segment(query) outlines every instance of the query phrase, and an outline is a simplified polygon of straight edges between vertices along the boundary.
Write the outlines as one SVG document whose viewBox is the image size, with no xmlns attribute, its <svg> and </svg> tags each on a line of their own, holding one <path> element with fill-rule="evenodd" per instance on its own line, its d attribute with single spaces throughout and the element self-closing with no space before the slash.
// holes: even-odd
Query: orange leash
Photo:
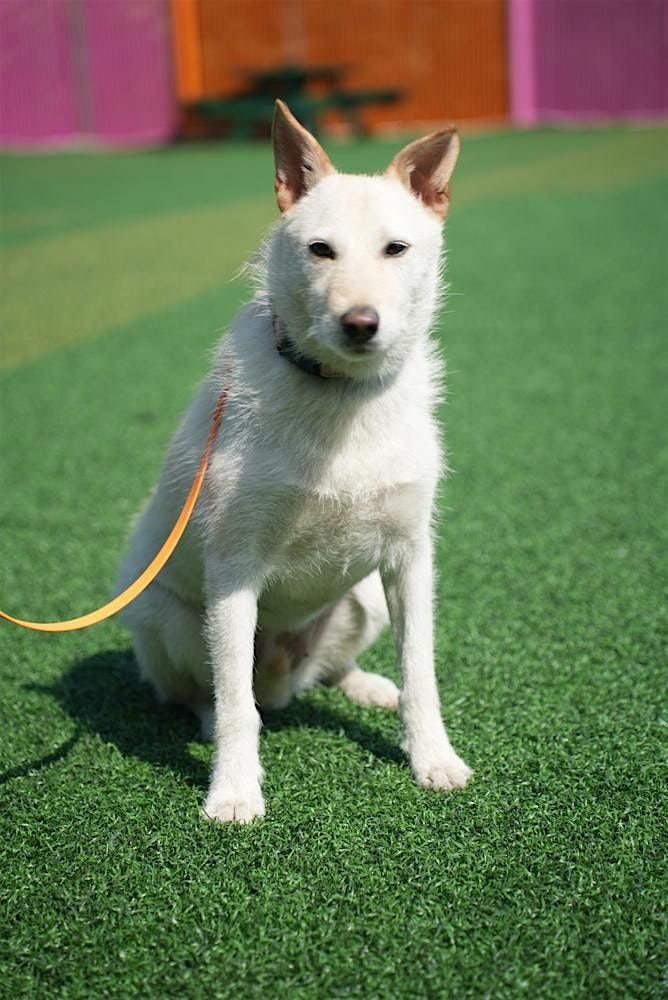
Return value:
<svg viewBox="0 0 668 1000">
<path fill-rule="evenodd" d="M 222 418 L 223 412 L 227 399 L 227 389 L 218 397 L 204 451 L 196 474 L 182 509 L 168 537 L 156 555 L 139 577 L 121 593 L 101 607 L 87 614 L 66 621 L 52 622 L 32 622 L 19 619 L 0 611 L 0 618 L 28 629 L 50 632 L 64 632 L 85 628 L 104 620 L 124 608 L 134 599 L 152 582 L 169 559 L 186 529 L 191 515 L 197 501 L 208 466 L 212 449 Z"/>
</svg>

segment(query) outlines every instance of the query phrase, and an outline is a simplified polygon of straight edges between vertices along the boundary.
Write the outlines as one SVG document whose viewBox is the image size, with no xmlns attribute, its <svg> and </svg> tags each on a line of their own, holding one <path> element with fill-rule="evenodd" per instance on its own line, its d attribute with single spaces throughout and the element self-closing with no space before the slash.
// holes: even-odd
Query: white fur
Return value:
<svg viewBox="0 0 668 1000">
<path fill-rule="evenodd" d="M 172 526 L 199 461 L 217 395 L 225 386 L 230 394 L 200 500 L 183 540 L 159 577 L 124 613 L 142 672 L 163 698 L 181 700 L 197 712 L 216 742 L 213 772 L 204 810 L 213 820 L 244 822 L 264 814 L 258 746 L 260 719 L 255 703 L 280 708 L 297 691 L 318 682 L 334 683 L 361 704 L 401 708 L 405 749 L 418 782 L 429 788 L 448 789 L 465 785 L 470 772 L 451 747 L 441 719 L 433 659 L 431 518 L 434 495 L 441 468 L 439 436 L 433 413 L 439 390 L 440 370 L 427 335 L 438 303 L 442 242 L 440 222 L 395 176 L 363 177 L 327 173 L 293 205 L 272 232 L 262 255 L 267 270 L 256 298 L 241 311 L 220 347 L 216 361 L 174 438 L 159 482 L 138 520 L 118 581 L 120 590 L 146 566 Z M 390 680 L 359 670 L 354 660 L 386 624 L 388 605 L 403 678 L 401 697 Z M 321 379 L 303 372 L 276 351 L 272 314 L 280 317 L 294 343 L 310 356 L 337 369 L 345 378 Z M 378 332 L 363 353 L 352 352 L 341 333 L 341 315 L 354 306 L 373 306 L 381 317 Z M 327 241 L 336 251 L 336 260 L 315 258 L 307 246 L 314 239 Z M 384 247 L 392 240 L 404 240 L 411 248 L 400 258 L 382 256 Z"/>
</svg>

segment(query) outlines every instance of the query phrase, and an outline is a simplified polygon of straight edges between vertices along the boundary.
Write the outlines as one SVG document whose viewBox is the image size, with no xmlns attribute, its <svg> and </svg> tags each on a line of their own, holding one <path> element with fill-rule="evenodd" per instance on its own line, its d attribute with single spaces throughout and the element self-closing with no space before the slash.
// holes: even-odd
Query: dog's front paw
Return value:
<svg viewBox="0 0 668 1000">
<path fill-rule="evenodd" d="M 396 710 L 399 703 L 399 691 L 395 684 L 389 679 L 379 674 L 371 673 L 355 667 L 346 674 L 339 682 L 339 686 L 350 699 L 362 705 L 372 707 L 381 707 Z"/>
<path fill-rule="evenodd" d="M 417 752 L 410 755 L 411 766 L 417 782 L 424 787 L 439 791 L 448 791 L 465 786 L 473 773 L 472 769 L 457 755 L 451 747 L 447 747 L 435 752 Z"/>
<path fill-rule="evenodd" d="M 230 782 L 225 782 L 222 786 L 211 789 L 208 794 L 202 811 L 207 819 L 223 823 L 234 822 L 240 824 L 248 824 L 258 817 L 265 816 L 265 806 L 259 783 L 254 786 L 244 787 L 236 787 Z"/>
</svg>

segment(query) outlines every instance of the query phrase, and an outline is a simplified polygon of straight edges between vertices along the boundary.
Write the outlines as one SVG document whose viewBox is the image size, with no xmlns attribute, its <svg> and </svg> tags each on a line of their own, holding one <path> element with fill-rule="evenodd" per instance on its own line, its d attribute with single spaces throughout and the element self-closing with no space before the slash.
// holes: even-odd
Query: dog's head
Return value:
<svg viewBox="0 0 668 1000">
<path fill-rule="evenodd" d="M 374 177 L 338 174 L 316 139 L 296 121 L 283 102 L 277 102 L 272 136 L 276 163 L 276 195 L 283 218 L 272 236 L 268 258 L 268 290 L 273 308 L 298 350 L 352 377 L 365 378 L 398 370 L 417 339 L 428 332 L 438 300 L 442 247 L 442 227 L 449 205 L 449 181 L 458 156 L 459 140 L 454 128 L 432 134 L 410 144 L 395 156 L 384 175 Z"/>
</svg>

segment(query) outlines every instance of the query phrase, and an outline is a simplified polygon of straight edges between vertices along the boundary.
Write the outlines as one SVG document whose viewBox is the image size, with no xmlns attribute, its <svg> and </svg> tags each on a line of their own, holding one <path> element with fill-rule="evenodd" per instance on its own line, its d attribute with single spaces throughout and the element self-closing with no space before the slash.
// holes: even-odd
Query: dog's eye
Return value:
<svg viewBox="0 0 668 1000">
<path fill-rule="evenodd" d="M 384 255 L 388 257 L 395 257 L 403 255 L 409 248 L 409 244 L 401 241 L 390 241 L 384 249 Z"/>
<path fill-rule="evenodd" d="M 336 255 L 332 247 L 324 241 L 315 240 L 309 244 L 309 248 L 312 254 L 316 257 L 334 259 Z"/>
</svg>

